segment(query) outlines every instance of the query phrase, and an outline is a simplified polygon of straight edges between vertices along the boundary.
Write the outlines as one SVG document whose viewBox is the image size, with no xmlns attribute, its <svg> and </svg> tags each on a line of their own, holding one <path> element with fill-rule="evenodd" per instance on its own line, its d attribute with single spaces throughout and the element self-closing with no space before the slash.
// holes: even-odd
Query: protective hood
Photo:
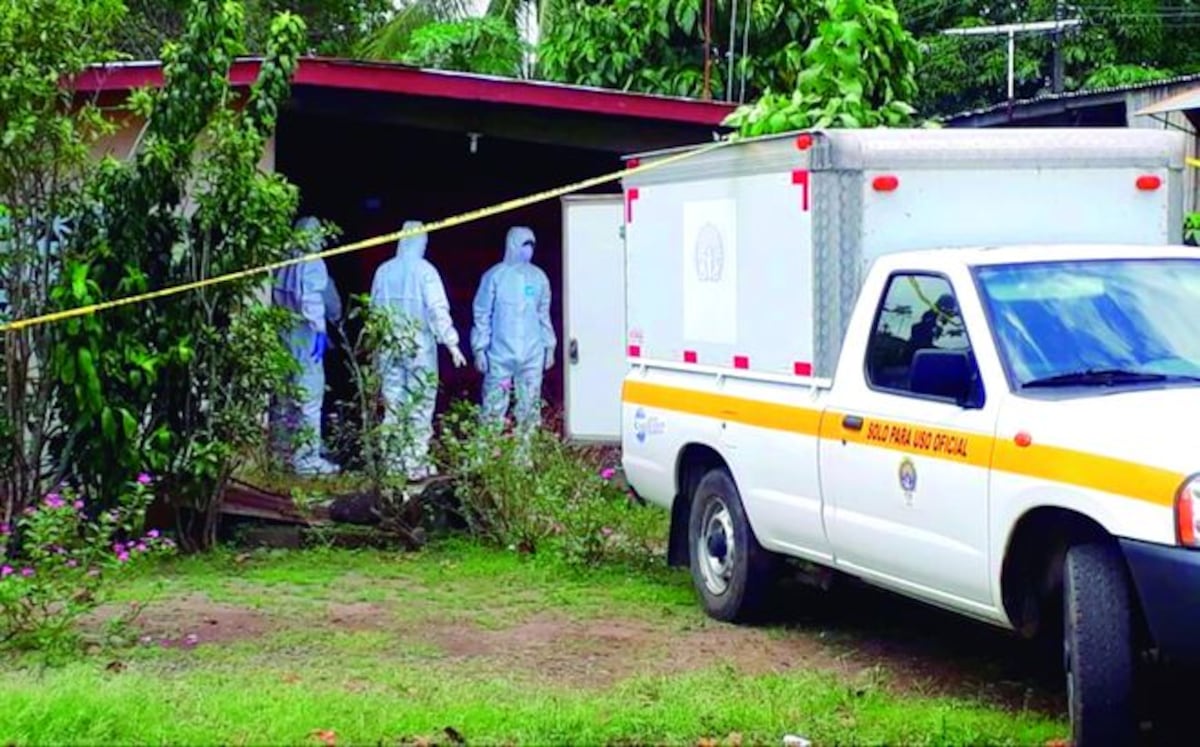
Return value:
<svg viewBox="0 0 1200 747">
<path fill-rule="evenodd" d="M 319 220 L 312 216 L 303 216 L 294 223 L 294 231 L 303 232 L 303 236 L 298 237 L 297 243 L 292 246 L 289 253 L 291 257 L 295 257 L 319 251 L 323 242 Z"/>
<path fill-rule="evenodd" d="M 402 238 L 398 241 L 397 252 L 397 257 L 409 261 L 424 258 L 429 235 L 422 233 Z M 422 221 L 409 220 L 405 222 L 402 227 L 403 232 L 423 227 Z"/>
<path fill-rule="evenodd" d="M 510 229 L 507 235 L 504 262 L 509 263 L 527 263 L 531 261 L 536 242 L 533 231 L 526 227 L 517 226 Z"/>
</svg>

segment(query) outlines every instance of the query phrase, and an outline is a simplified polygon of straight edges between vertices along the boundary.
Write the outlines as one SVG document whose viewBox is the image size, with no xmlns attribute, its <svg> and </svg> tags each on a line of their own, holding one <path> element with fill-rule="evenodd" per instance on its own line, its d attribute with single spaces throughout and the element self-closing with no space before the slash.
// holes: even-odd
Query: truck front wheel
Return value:
<svg viewBox="0 0 1200 747">
<path fill-rule="evenodd" d="M 776 557 L 759 545 L 748 522 L 736 485 L 726 469 L 715 469 L 706 473 L 693 494 L 689 522 L 689 554 L 691 574 L 704 608 L 709 616 L 727 622 L 740 622 L 755 618 L 763 612 L 775 573 Z"/>
<path fill-rule="evenodd" d="M 1123 559 L 1112 545 L 1091 543 L 1071 546 L 1065 558 L 1063 593 L 1064 627 L 1064 660 L 1073 743 L 1078 747 L 1094 744 L 1129 744 L 1135 741 L 1137 730 L 1133 683 L 1135 667 L 1132 605 Z"/>
</svg>

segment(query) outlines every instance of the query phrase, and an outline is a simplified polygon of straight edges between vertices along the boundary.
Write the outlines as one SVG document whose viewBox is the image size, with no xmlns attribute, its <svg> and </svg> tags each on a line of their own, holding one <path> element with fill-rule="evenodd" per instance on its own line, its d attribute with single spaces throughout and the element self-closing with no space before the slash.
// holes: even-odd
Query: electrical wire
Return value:
<svg viewBox="0 0 1200 747">
<path fill-rule="evenodd" d="M 742 61 L 740 81 L 739 104 L 745 104 L 747 71 L 749 57 L 748 52 L 749 33 L 752 21 L 752 12 L 753 0 L 746 0 L 746 14 L 743 28 L 742 51 Z"/>
</svg>

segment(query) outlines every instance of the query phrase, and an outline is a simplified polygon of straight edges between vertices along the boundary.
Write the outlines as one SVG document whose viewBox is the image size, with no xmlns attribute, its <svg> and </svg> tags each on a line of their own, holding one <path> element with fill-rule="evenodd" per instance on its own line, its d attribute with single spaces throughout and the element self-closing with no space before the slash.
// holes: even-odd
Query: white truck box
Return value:
<svg viewBox="0 0 1200 747">
<path fill-rule="evenodd" d="M 626 178 L 626 347 L 629 361 L 737 369 L 758 375 L 826 379 L 831 376 L 865 267 L 881 254 L 931 247 L 1069 243 L 1164 244 L 1181 242 L 1186 137 L 1180 132 L 1089 128 L 1016 129 L 901 129 L 837 130 L 792 134 L 742 142 Z M 630 161 L 648 163 L 678 150 L 638 155 Z"/>
</svg>

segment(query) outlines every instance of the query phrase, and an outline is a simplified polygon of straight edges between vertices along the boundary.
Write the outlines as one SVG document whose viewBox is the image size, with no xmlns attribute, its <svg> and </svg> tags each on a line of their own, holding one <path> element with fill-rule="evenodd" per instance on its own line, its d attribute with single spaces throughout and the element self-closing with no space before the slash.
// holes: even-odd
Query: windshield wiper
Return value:
<svg viewBox="0 0 1200 747">
<path fill-rule="evenodd" d="M 1172 378 L 1195 379 L 1195 377 L 1173 377 L 1166 374 L 1113 368 L 1115 369 L 1089 369 L 1065 373 L 1031 380 L 1022 384 L 1022 388 L 1060 387 L 1075 386 L 1115 386 L 1119 385 L 1163 382 Z"/>
</svg>

